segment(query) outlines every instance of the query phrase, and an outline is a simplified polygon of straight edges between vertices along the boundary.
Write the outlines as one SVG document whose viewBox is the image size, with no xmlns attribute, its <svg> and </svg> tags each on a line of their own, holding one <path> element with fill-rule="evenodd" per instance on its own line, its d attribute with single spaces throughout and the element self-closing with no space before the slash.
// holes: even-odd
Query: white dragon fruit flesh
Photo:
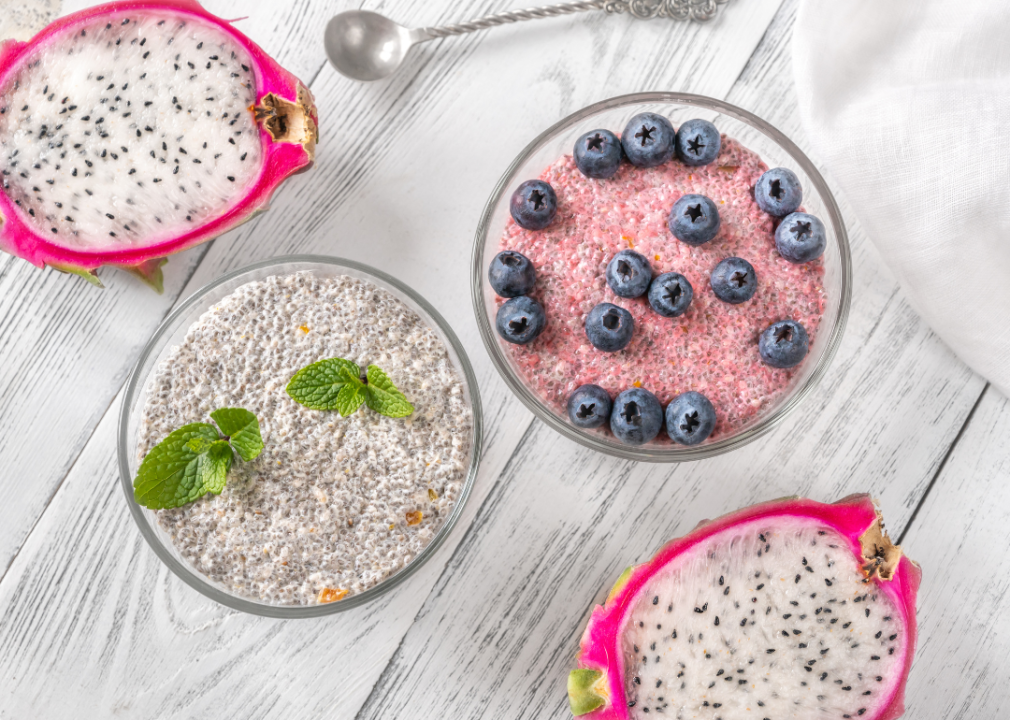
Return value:
<svg viewBox="0 0 1010 720">
<path fill-rule="evenodd" d="M 193 0 L 140 0 L 106 4 L 71 15 L 52 23 L 29 42 L 6 41 L 0 47 L 0 248 L 36 264 L 79 274 L 97 283 L 93 270 L 107 264 L 133 270 L 160 289 L 163 257 L 229 231 L 266 207 L 273 192 L 285 178 L 312 165 L 317 134 L 316 113 L 309 90 L 230 24 L 206 12 Z"/>
<path fill-rule="evenodd" d="M 916 636 L 915 603 L 921 572 L 886 536 L 875 504 L 865 495 L 854 495 L 831 505 L 793 498 L 753 506 L 702 524 L 691 533 L 668 543 L 649 562 L 625 570 L 603 605 L 595 608 L 582 639 L 577 668 L 569 675 L 568 690 L 572 713 L 596 720 L 667 718 L 674 720 L 892 720 L 903 713 L 904 686 L 913 655 Z"/>
</svg>

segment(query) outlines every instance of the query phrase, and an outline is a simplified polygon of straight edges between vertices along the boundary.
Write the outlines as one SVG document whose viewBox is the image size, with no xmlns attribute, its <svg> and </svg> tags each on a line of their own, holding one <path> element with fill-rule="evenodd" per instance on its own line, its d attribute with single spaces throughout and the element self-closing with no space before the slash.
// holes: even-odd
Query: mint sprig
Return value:
<svg viewBox="0 0 1010 720">
<path fill-rule="evenodd" d="M 311 409 L 320 410 L 336 410 L 345 417 L 357 410 L 364 400 L 363 385 L 360 379 L 360 368 L 352 362 L 341 358 L 331 358 L 319 361 L 300 370 L 293 376 L 286 388 L 287 394 L 297 402 Z"/>
<path fill-rule="evenodd" d="M 207 493 L 220 494 L 225 487 L 227 474 L 233 463 L 233 448 L 244 461 L 251 461 L 261 453 L 263 446 L 257 419 L 251 412 L 240 408 L 222 408 L 210 414 L 226 437 L 222 439 L 217 428 L 208 423 L 190 423 L 172 432 L 152 449 L 143 459 L 134 482 L 134 496 L 137 503 L 151 509 L 163 509 L 179 507 L 195 501 Z"/>
<path fill-rule="evenodd" d="M 243 460 L 247 462 L 256 458 L 262 451 L 264 447 L 257 418 L 253 413 L 242 408 L 221 408 L 209 414 L 220 430 L 230 441 L 231 445 Z"/>
<path fill-rule="evenodd" d="M 387 374 L 375 365 L 369 365 L 366 372 L 367 383 L 365 401 L 369 408 L 387 417 L 396 418 L 404 417 L 412 413 L 414 409 L 402 392 L 398 390 Z"/>
<path fill-rule="evenodd" d="M 343 358 L 332 358 L 319 361 L 299 370 L 292 378 L 286 389 L 289 396 L 303 406 L 317 410 L 337 410 L 343 418 L 357 411 L 363 403 L 376 412 L 391 418 L 405 417 L 414 411 L 414 407 L 398 389 L 386 373 L 374 365 L 369 365 L 363 376 L 358 365 Z"/>
</svg>

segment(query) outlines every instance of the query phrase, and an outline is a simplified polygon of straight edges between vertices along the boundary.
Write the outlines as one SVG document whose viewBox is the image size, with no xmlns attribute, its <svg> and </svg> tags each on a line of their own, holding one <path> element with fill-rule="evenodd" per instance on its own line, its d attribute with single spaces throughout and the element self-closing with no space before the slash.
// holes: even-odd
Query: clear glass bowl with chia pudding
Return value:
<svg viewBox="0 0 1010 720">
<path fill-rule="evenodd" d="M 229 273 L 196 292 L 171 313 L 145 347 L 127 385 L 118 427 L 118 458 L 122 489 L 142 535 L 162 561 L 189 586 L 223 605 L 257 615 L 291 618 L 327 615 L 359 606 L 401 584 L 430 558 L 458 521 L 475 479 L 481 453 L 481 409 L 476 380 L 467 356 L 452 330 L 435 309 L 409 287 L 382 272 L 352 261 L 318 256 L 288 256 L 263 261 Z M 173 510 L 151 510 L 135 502 L 133 482 L 145 452 L 170 431 L 188 422 L 209 422 L 209 408 L 241 405 L 263 403 L 257 412 L 267 449 L 250 464 L 235 460 L 224 491 Z M 332 356 L 333 348 L 348 348 L 346 355 L 362 367 L 373 362 L 386 371 L 415 407 L 408 418 L 383 417 L 364 406 L 344 419 L 335 411 L 313 411 L 294 402 L 284 391 L 294 367 Z M 354 317 L 371 317 L 382 307 L 388 313 L 374 332 L 354 334 Z M 194 343 L 210 360 L 191 360 L 192 370 L 178 370 Z M 273 327 L 267 338 L 254 329 L 230 334 L 245 314 L 254 318 L 240 328 Z M 300 453 L 312 453 L 318 447 L 320 464 L 297 464 Z M 359 580 L 336 589 L 326 580 L 357 575 Z M 264 351 L 261 373 L 256 348 L 281 345 L 281 354 Z M 288 496 L 265 489 L 288 484 L 301 489 Z M 298 308 L 308 304 L 315 322 L 298 319 Z M 388 350 L 389 338 L 399 338 L 403 351 Z M 158 399 L 174 395 L 175 407 Z M 298 347 L 285 356 L 284 343 Z M 317 558 L 312 548 L 325 548 Z"/>
<path fill-rule="evenodd" d="M 793 142 L 765 121 L 724 101 L 691 94 L 656 92 L 621 96 L 591 105 L 565 118 L 536 137 L 510 165 L 491 194 L 479 222 L 472 253 L 471 284 L 475 314 L 484 343 L 499 373 L 518 398 L 549 426 L 583 446 L 621 458 L 655 462 L 675 462 L 710 457 L 739 447 L 767 433 L 804 400 L 821 380 L 838 348 L 849 311 L 852 267 L 846 231 L 837 205 L 821 174 Z M 651 390 L 664 406 L 679 393 L 696 389 L 711 399 L 718 419 L 711 437 L 696 445 L 675 444 L 664 427 L 655 439 L 639 446 L 621 443 L 606 424 L 588 431 L 572 424 L 565 402 L 577 386 L 590 383 L 602 385 L 611 397 L 634 386 Z M 690 167 L 675 157 L 659 168 L 641 169 L 628 164 L 626 153 L 616 176 L 593 181 L 579 172 L 571 156 L 577 138 L 601 128 L 619 135 L 632 117 L 647 111 L 667 117 L 675 129 L 695 117 L 713 123 L 722 137 L 720 155 L 706 167 Z M 779 166 L 794 171 L 803 189 L 801 210 L 822 220 L 827 244 L 822 256 L 805 264 L 791 264 L 777 253 L 774 238 L 777 219 L 758 210 L 751 188 L 764 171 Z M 503 302 L 489 283 L 489 265 L 504 249 L 527 254 L 536 272 L 536 284 L 528 294 L 544 306 L 547 321 L 541 334 L 526 346 L 506 342 L 496 329 L 496 315 Z M 679 271 L 690 279 L 695 298 L 683 317 L 664 318 L 651 311 L 646 297 L 618 298 L 606 284 L 607 261 L 624 248 L 647 255 L 654 274 Z M 699 248 L 677 242 L 665 225 L 673 202 L 687 192 L 709 195 L 720 205 L 721 229 L 715 239 Z M 778 371 L 758 361 L 758 336 L 769 324 L 793 315 L 810 325 L 810 348 L 799 366 Z M 548 181 L 557 192 L 557 215 L 543 232 L 519 228 L 510 214 L 510 198 L 520 184 L 533 178 Z M 634 316 L 634 335 L 625 349 L 605 354 L 586 339 L 584 323 L 590 309 L 603 301 L 621 305 Z M 708 279 L 717 259 L 736 255 L 752 261 L 758 278 L 756 295 L 743 305 L 718 304 Z"/>
</svg>

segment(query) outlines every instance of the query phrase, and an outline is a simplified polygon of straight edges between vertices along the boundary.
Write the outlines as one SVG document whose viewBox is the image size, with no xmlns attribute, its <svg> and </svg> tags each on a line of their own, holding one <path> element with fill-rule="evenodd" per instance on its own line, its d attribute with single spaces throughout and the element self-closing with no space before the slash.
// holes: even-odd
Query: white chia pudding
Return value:
<svg viewBox="0 0 1010 720">
<path fill-rule="evenodd" d="M 347 276 L 322 278 L 303 272 L 245 284 L 204 313 L 155 371 L 139 428 L 138 461 L 170 432 L 190 422 L 211 422 L 209 413 L 221 407 L 243 407 L 258 416 L 265 448 L 253 462 L 234 461 L 224 491 L 176 509 L 157 511 L 158 519 L 179 552 L 201 573 L 239 595 L 274 604 L 305 605 L 332 601 L 367 590 L 408 564 L 430 542 L 453 509 L 467 477 L 471 455 L 472 412 L 465 393 L 465 380 L 453 365 L 446 344 L 418 314 L 388 292 L 368 282 Z M 393 420 L 363 406 L 349 417 L 303 407 L 286 394 L 287 383 L 298 370 L 321 359 L 342 357 L 364 367 L 373 363 L 385 371 L 416 409 L 410 416 Z"/>
</svg>

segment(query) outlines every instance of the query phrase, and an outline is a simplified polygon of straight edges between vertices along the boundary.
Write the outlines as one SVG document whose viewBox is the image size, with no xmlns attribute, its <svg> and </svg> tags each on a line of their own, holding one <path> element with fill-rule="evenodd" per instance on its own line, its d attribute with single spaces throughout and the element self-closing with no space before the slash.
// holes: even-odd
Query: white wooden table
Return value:
<svg viewBox="0 0 1010 720">
<path fill-rule="evenodd" d="M 500 172 L 536 133 L 576 109 L 609 96 L 643 90 L 682 90 L 724 98 L 769 120 L 806 148 L 796 109 L 788 46 L 798 0 L 734 0 L 717 22 L 704 26 L 589 14 L 514 26 L 424 45 L 401 74 L 388 81 L 364 86 L 342 78 L 325 61 L 320 35 L 328 16 L 349 6 L 346 0 L 207 0 L 207 8 L 225 17 L 247 17 L 238 26 L 309 85 L 317 98 L 322 132 L 315 169 L 286 183 L 267 214 L 213 242 L 170 259 L 161 297 L 122 272 L 101 271 L 108 290 L 0 256 L 0 718 L 470 718 L 569 717 L 564 687 L 585 619 L 621 568 L 697 522 L 752 502 L 797 493 L 825 501 L 868 490 L 880 499 L 892 533 L 924 568 L 919 607 L 921 639 L 909 686 L 908 719 L 1006 718 L 1010 706 L 1010 404 L 954 357 L 913 312 L 841 198 L 853 243 L 855 282 L 851 320 L 840 352 L 820 389 L 777 431 L 736 453 L 693 464 L 658 466 L 618 461 L 580 449 L 535 420 L 501 383 L 480 342 L 469 299 L 468 260 L 477 217 Z M 476 369 L 485 407 L 485 459 L 463 519 L 435 557 L 411 580 L 371 605 L 317 621 L 281 621 L 242 615 L 204 599 L 172 575 L 146 546 L 129 515 L 116 474 L 114 432 L 122 385 L 145 342 L 175 303 L 224 272 L 259 259 L 295 251 L 344 256 L 379 266 L 421 291 L 455 327 Z M 365 5 L 412 25 L 432 25 L 516 7 L 510 0 L 372 0 Z"/>
</svg>

